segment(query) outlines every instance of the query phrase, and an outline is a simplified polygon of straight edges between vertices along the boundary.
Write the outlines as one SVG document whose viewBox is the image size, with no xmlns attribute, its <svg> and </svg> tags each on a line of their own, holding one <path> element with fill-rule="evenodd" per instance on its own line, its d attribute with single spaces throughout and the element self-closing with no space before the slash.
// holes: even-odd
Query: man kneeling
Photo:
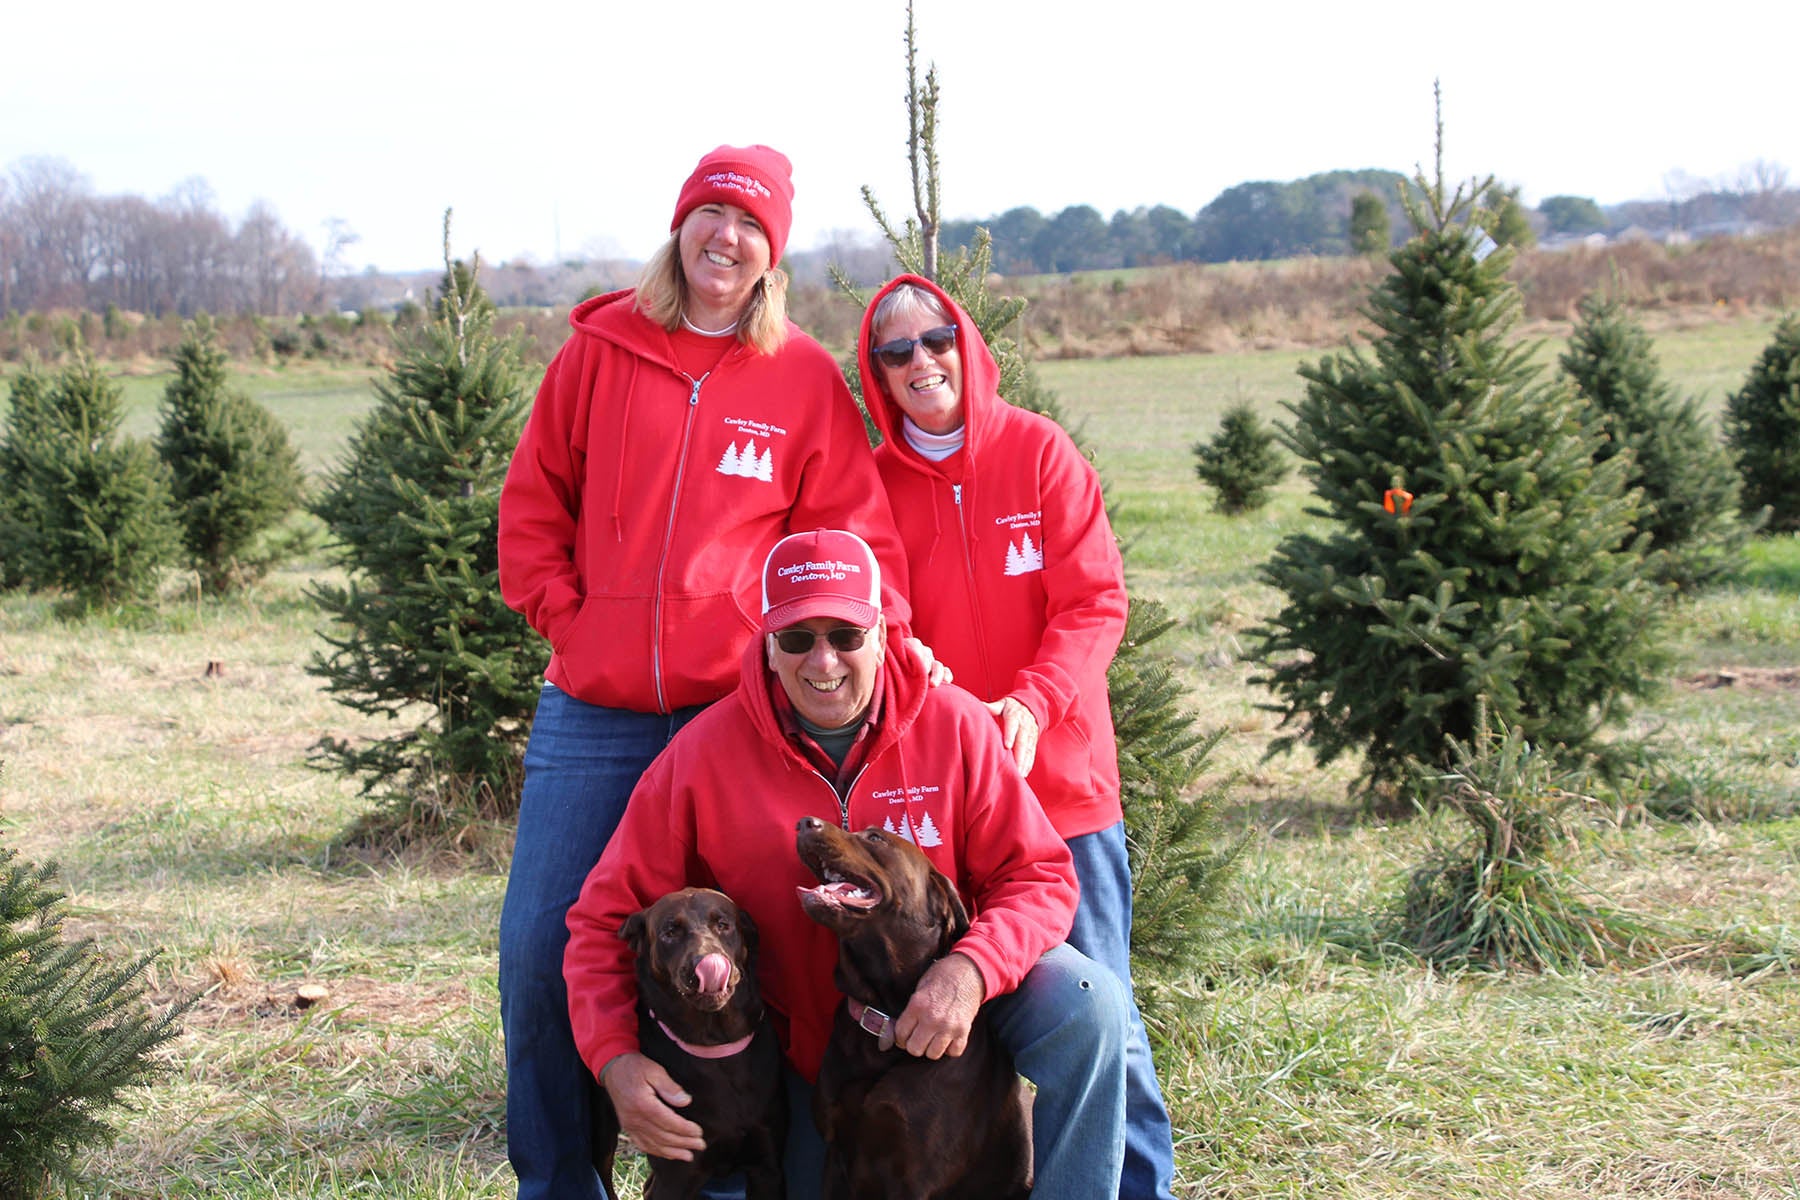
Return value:
<svg viewBox="0 0 1800 1200">
<path fill-rule="evenodd" d="M 972 918 L 968 931 L 927 972 L 892 1029 L 897 1047 L 925 1058 L 960 1053 L 975 1013 L 985 1001 L 996 1033 L 1037 1091 L 1032 1111 L 1037 1200 L 1116 1196 L 1123 1152 L 1125 1044 L 1130 1001 L 1116 976 L 1062 943 L 1078 899 L 1070 855 L 1018 772 L 985 705 L 953 685 L 929 687 L 926 666 L 909 651 L 888 647 L 875 556 L 856 534 L 823 529 L 784 538 L 764 565 L 762 640 L 746 650 L 738 689 L 688 723 L 642 777 L 616 834 L 569 913 L 565 966 L 576 1045 L 614 1102 L 624 1132 L 649 1154 L 685 1160 L 703 1145 L 698 1127 L 680 1113 L 687 1099 L 662 1069 L 638 1052 L 635 984 L 629 947 L 617 935 L 624 918 L 684 885 L 717 887 L 748 911 L 761 932 L 761 987 L 782 1034 L 794 1111 L 787 1156 L 790 1196 L 816 1196 L 824 1150 L 805 1112 L 841 996 L 833 985 L 836 939 L 806 916 L 796 895 L 816 882 L 794 853 L 794 829 L 809 815 L 854 831 L 875 825 L 913 841 L 955 884 Z"/>
</svg>

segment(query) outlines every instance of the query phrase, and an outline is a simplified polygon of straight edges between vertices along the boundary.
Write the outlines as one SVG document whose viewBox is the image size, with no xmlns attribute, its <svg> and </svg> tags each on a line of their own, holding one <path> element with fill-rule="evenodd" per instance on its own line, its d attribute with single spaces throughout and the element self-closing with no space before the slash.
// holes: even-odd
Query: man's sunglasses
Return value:
<svg viewBox="0 0 1800 1200">
<path fill-rule="evenodd" d="M 914 355 L 915 347 L 922 344 L 928 352 L 934 355 L 942 355 L 954 348 L 956 341 L 957 325 L 950 324 L 925 330 L 916 338 L 902 338 L 893 340 L 873 348 L 872 353 L 883 364 L 891 368 L 900 368 L 910 363 Z"/>
<path fill-rule="evenodd" d="M 798 656 L 810 653 L 818 637 L 823 635 L 835 651 L 842 653 L 852 653 L 862 648 L 869 631 L 860 627 L 843 626 L 832 629 L 820 636 L 812 630 L 801 626 L 784 629 L 774 634 L 777 646 L 786 654 Z"/>
</svg>

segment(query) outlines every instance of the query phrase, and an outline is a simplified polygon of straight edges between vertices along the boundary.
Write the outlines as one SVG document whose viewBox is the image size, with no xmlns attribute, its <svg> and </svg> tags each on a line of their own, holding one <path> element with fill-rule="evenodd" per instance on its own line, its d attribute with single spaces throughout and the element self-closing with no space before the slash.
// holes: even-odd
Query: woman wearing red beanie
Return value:
<svg viewBox="0 0 1800 1200">
<path fill-rule="evenodd" d="M 593 1082 L 573 1045 L 562 971 L 566 912 L 615 829 L 641 772 L 689 718 L 736 686 L 741 652 L 760 624 L 760 567 L 771 545 L 791 532 L 823 528 L 858 529 L 881 559 L 888 624 L 907 624 L 904 559 L 859 413 L 831 355 L 785 318 L 786 277 L 777 268 L 791 226 L 792 172 L 786 157 L 767 146 L 720 147 L 703 157 L 680 189 L 667 241 L 648 262 L 637 287 L 587 300 L 571 313 L 572 334 L 549 365 L 510 467 L 500 502 L 499 563 L 502 592 L 553 648 L 528 747 L 516 845 L 501 919 L 499 979 L 508 1071 L 508 1148 L 522 1197 L 600 1198 L 588 1126 Z"/>
</svg>

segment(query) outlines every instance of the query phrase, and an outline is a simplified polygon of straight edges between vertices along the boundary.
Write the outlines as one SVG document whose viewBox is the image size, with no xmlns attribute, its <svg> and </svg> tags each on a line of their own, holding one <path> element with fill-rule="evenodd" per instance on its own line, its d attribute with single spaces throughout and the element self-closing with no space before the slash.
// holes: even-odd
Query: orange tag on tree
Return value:
<svg viewBox="0 0 1800 1200">
<path fill-rule="evenodd" d="M 1405 515 L 1409 513 L 1413 500 L 1413 494 L 1408 491 L 1397 488 L 1390 488 L 1384 494 L 1384 507 L 1387 512 Z"/>
</svg>

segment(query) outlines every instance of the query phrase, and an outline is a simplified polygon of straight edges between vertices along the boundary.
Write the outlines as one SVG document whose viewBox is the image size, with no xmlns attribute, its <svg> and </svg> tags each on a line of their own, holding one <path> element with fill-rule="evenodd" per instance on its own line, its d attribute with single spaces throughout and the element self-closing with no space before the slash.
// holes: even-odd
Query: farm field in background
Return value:
<svg viewBox="0 0 1800 1200">
<path fill-rule="evenodd" d="M 1378 912 L 1454 827 L 1435 818 L 1379 819 L 1345 799 L 1345 767 L 1317 770 L 1303 755 L 1263 761 L 1276 718 L 1259 708 L 1244 636 L 1274 602 L 1255 574 L 1281 537 L 1307 524 L 1305 484 L 1291 475 L 1265 511 L 1235 520 L 1212 514 L 1189 449 L 1240 396 L 1270 419 L 1302 388 L 1293 368 L 1319 351 L 1045 362 L 1037 365 L 1106 475 L 1134 589 L 1162 600 L 1181 624 L 1165 641 L 1202 727 L 1228 729 L 1212 763 L 1232 773 L 1230 823 L 1252 839 L 1226 900 L 1205 976 L 1179 982 L 1152 1014 L 1177 1134 L 1182 1197 L 1794 1197 L 1800 1185 L 1800 983 L 1780 958 L 1732 974 L 1691 961 L 1561 975 L 1443 973 L 1405 962 L 1359 960 L 1332 946 L 1324 931 Z M 29 858 L 61 862 L 78 929 L 125 953 L 155 948 L 158 995 L 204 992 L 166 1055 L 171 1074 L 124 1119 L 121 1140 L 88 1164 L 96 1196 L 497 1198 L 513 1194 L 502 1141 L 504 1079 L 493 968 L 509 831 L 470 828 L 459 844 L 390 857 L 346 847 L 341 835 L 365 806 L 354 786 L 304 765 L 313 741 L 374 728 L 325 697 L 303 667 L 320 644 L 306 585 L 326 567 L 292 562 L 244 598 L 198 604 L 176 576 L 157 611 L 63 625 L 42 597 L 0 596 L 0 838 Z M 1610 901 L 1687 926 L 1793 941 L 1800 914 L 1800 538 L 1762 541 L 1739 578 L 1671 610 L 1671 685 L 1631 726 L 1671 747 L 1670 771 L 1729 802 L 1730 819 L 1675 823 L 1599 821 L 1580 875 Z M 287 423 L 315 475 L 333 462 L 371 396 L 368 370 L 246 372 L 242 381 Z M 1655 331 L 1656 350 L 1672 383 L 1717 409 L 1769 339 L 1772 318 Z M 129 378 L 132 433 L 152 433 L 164 376 Z M 292 1000 L 300 982 L 323 983 L 331 998 L 303 1011 Z"/>
</svg>

